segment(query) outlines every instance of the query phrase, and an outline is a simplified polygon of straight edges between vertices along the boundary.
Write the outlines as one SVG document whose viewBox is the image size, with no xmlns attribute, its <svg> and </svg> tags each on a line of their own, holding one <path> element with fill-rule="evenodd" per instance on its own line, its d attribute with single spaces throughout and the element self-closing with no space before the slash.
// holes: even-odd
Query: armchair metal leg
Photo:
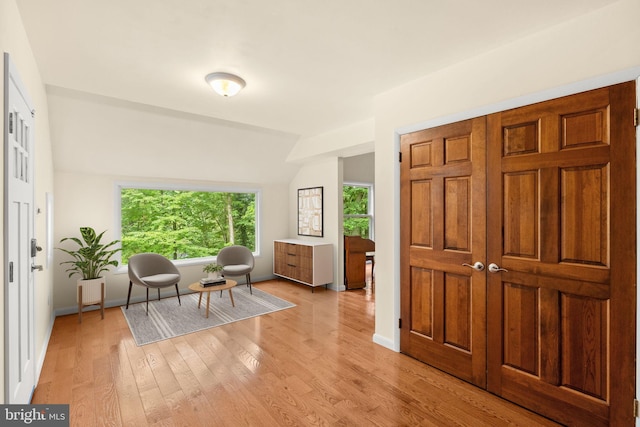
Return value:
<svg viewBox="0 0 640 427">
<path fill-rule="evenodd" d="M 127 303 L 126 305 L 126 309 L 128 309 L 130 298 L 132 287 L 132 282 L 130 281 L 128 293 Z"/>
<path fill-rule="evenodd" d="M 179 303 L 179 305 L 181 305 L 180 296 L 177 282 L 175 285 L 175 286 L 178 299 Z"/>
<path fill-rule="evenodd" d="M 250 294 L 252 295 L 252 286 L 251 281 L 250 274 L 249 272 L 246 276 L 247 284 L 248 285 L 250 290 Z"/>
<path fill-rule="evenodd" d="M 149 299 L 149 289 L 147 286 L 146 291 L 146 315 L 148 316 Z"/>
</svg>

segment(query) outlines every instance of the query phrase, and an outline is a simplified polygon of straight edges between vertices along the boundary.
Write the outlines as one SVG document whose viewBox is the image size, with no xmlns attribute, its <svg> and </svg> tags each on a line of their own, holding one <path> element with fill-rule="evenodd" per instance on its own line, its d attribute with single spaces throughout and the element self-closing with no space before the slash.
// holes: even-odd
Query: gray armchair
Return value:
<svg viewBox="0 0 640 427">
<path fill-rule="evenodd" d="M 128 309 L 133 283 L 134 284 L 146 287 L 146 308 L 148 316 L 149 288 L 156 288 L 158 291 L 158 300 L 160 300 L 160 288 L 175 286 L 180 306 L 181 304 L 178 286 L 181 277 L 180 272 L 170 260 L 163 256 L 155 253 L 141 253 L 130 257 L 128 263 L 128 274 L 130 280 L 126 308 Z"/>
<path fill-rule="evenodd" d="M 250 274 L 254 267 L 254 257 L 251 251 L 246 247 L 238 245 L 226 247 L 217 254 L 217 264 L 223 266 L 222 274 L 226 277 L 229 276 L 241 276 L 245 274 L 247 286 L 249 286 L 250 292 L 252 295 L 252 288 Z"/>
</svg>

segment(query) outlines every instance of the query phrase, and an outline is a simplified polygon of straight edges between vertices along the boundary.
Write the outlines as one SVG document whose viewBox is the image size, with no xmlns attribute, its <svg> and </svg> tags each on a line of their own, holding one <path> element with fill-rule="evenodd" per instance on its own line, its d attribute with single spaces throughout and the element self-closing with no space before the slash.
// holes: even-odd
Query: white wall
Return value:
<svg viewBox="0 0 640 427">
<path fill-rule="evenodd" d="M 79 236 L 79 226 L 90 226 L 99 231 L 107 230 L 106 239 L 113 240 L 116 226 L 115 189 L 116 182 L 143 182 L 210 187 L 229 187 L 262 190 L 260 251 L 252 277 L 256 281 L 272 277 L 272 240 L 286 235 L 289 224 L 288 210 L 289 182 L 298 170 L 298 165 L 285 163 L 284 159 L 295 143 L 295 136 L 108 98 L 49 87 L 49 101 L 56 166 L 55 181 L 55 211 L 56 223 L 54 239 L 58 243 L 62 237 Z M 68 259 L 63 252 L 56 251 L 54 258 L 55 310 L 60 314 L 75 311 L 75 276 L 69 280 L 59 262 Z M 126 303 L 128 280 L 125 269 L 121 267 L 107 274 L 107 306 Z M 178 267 L 183 275 L 179 287 L 183 288 L 202 277 L 201 266 Z M 141 299 L 145 290 L 133 289 L 132 298 Z M 183 141 L 189 141 L 190 151 L 184 149 Z"/>
<path fill-rule="evenodd" d="M 321 160 L 305 165 L 292 180 L 289 185 L 289 220 L 288 235 L 283 235 L 278 238 L 292 238 L 317 242 L 332 243 L 334 252 L 334 282 L 327 287 L 336 290 L 342 290 L 343 280 L 339 268 L 342 264 L 341 256 L 342 216 L 342 208 L 341 203 L 342 199 L 341 160 L 337 158 L 330 158 Z M 297 228 L 297 192 L 299 188 L 323 187 L 323 237 L 299 236 Z"/>
<path fill-rule="evenodd" d="M 399 349 L 399 330 L 397 326 L 400 315 L 399 284 L 399 193 L 398 134 L 516 106 L 566 94 L 567 90 L 578 90 L 594 84 L 593 80 L 583 85 L 573 83 L 606 75 L 615 75 L 609 81 L 621 77 L 631 81 L 634 67 L 640 66 L 640 49 L 636 46 L 640 36 L 640 3 L 636 0 L 622 0 L 607 7 L 479 56 L 378 96 L 375 101 L 376 205 L 376 324 L 375 341 L 390 348 Z"/>
<path fill-rule="evenodd" d="M 287 158 L 287 162 L 307 162 L 312 158 L 347 157 L 367 153 L 373 151 L 374 131 L 374 122 L 372 118 L 325 133 L 311 137 L 301 138 L 289 154 Z"/>
<path fill-rule="evenodd" d="M 44 271 L 35 273 L 35 353 L 38 371 L 42 364 L 53 323 L 52 308 L 49 302 L 52 292 L 52 270 L 46 267 L 46 257 L 45 194 L 53 192 L 53 171 L 47 102 L 44 87 L 16 5 L 15 0 L 0 0 L 0 53 L 9 53 L 32 100 L 36 111 L 35 120 L 35 203 L 43 212 L 35 217 L 35 236 L 45 251 L 39 253 L 35 262 L 44 266 Z M 0 265 L 0 273 L 4 279 L 2 283 L 3 289 L 0 293 L 0 330 L 4 336 L 4 298 L 6 281 L 3 261 Z M 5 387 L 4 369 L 0 369 L 0 401 L 5 403 L 4 394 Z M 4 351 L 0 351 L 0 366 L 4 366 Z M 0 103 L 0 115 L 4 118 L 4 103 Z M 0 84 L 0 98 L 4 99 L 4 87 Z M 0 149 L 0 158 L 4 166 L 3 151 Z M 0 259 L 5 259 L 2 246 Z"/>
<path fill-rule="evenodd" d="M 298 170 L 298 165 L 285 163 L 285 159 L 297 140 L 297 136 L 284 133 L 130 102 L 53 87 L 47 87 L 56 171 L 95 174 L 243 182 L 274 182 L 287 183 Z"/>
<path fill-rule="evenodd" d="M 360 183 L 365 184 L 374 184 L 375 176 L 375 155 L 374 152 L 343 158 L 343 178 L 344 182 Z"/>
<path fill-rule="evenodd" d="M 115 187 L 117 182 L 143 182 L 152 184 L 168 180 L 153 180 L 134 177 L 73 173 L 55 172 L 55 188 L 56 194 L 55 213 L 57 220 L 54 238 L 57 243 L 64 237 L 79 236 L 79 227 L 85 225 L 92 226 L 99 232 L 106 230 L 104 241 L 114 240 L 115 206 Z M 289 199 L 287 183 L 245 184 L 226 182 L 194 181 L 172 179 L 170 182 L 177 185 L 191 185 L 200 187 L 217 186 L 258 189 L 262 192 L 261 217 L 263 226 L 261 230 L 256 264 L 251 276 L 254 281 L 266 280 L 273 277 L 272 261 L 273 249 L 272 241 L 287 233 L 288 225 L 287 204 Z M 54 306 L 58 315 L 77 311 L 75 296 L 77 275 L 70 279 L 58 262 L 69 259 L 64 253 L 58 251 L 55 255 L 54 272 L 54 287 L 55 291 Z M 125 267 L 120 267 L 105 274 L 107 283 L 106 296 L 106 306 L 122 305 L 126 302 L 128 287 L 128 275 Z M 182 277 L 179 286 L 181 290 L 204 276 L 201 265 L 179 267 Z M 144 299 L 145 289 L 135 286 L 132 291 L 132 301 Z M 162 291 L 162 295 L 173 295 L 175 291 L 168 289 Z"/>
<path fill-rule="evenodd" d="M 324 185 L 324 219 L 325 223 L 324 238 L 319 240 L 333 244 L 334 250 L 334 282 L 329 288 L 344 291 L 343 233 L 342 220 L 343 211 L 342 194 L 343 174 L 358 182 L 374 182 L 373 159 L 374 122 L 372 118 L 321 135 L 300 139 L 287 157 L 288 162 L 302 164 L 301 168 L 295 179 L 291 182 L 289 195 L 290 199 L 290 211 L 289 215 L 291 219 L 289 235 L 282 237 L 318 240 L 318 238 L 297 236 L 297 189 Z"/>
</svg>

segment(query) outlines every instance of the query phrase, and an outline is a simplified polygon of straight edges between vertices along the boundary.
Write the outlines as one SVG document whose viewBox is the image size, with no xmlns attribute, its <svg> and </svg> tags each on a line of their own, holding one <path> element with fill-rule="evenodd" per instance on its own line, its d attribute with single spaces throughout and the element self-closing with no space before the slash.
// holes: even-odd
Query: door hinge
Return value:
<svg viewBox="0 0 640 427">
<path fill-rule="evenodd" d="M 12 134 L 13 132 L 13 113 L 9 113 L 9 134 Z"/>
<path fill-rule="evenodd" d="M 402 152 L 399 152 L 399 156 L 398 160 L 401 164 L 402 160 Z"/>
<path fill-rule="evenodd" d="M 639 401 L 636 399 L 634 399 L 633 406 L 633 413 L 635 418 L 637 418 L 640 416 Z"/>
<path fill-rule="evenodd" d="M 634 110 L 634 125 L 636 128 L 639 124 L 639 110 L 640 109 L 636 108 Z"/>
<path fill-rule="evenodd" d="M 398 320 L 398 328 L 401 329 L 402 327 L 402 320 L 400 317 Z"/>
</svg>

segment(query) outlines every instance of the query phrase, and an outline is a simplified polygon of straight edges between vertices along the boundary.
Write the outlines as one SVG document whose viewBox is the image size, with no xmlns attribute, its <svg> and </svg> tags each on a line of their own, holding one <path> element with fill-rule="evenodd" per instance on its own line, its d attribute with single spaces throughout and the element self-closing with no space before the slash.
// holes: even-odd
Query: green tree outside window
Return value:
<svg viewBox="0 0 640 427">
<path fill-rule="evenodd" d="M 170 259 L 184 259 L 216 256 L 223 247 L 236 244 L 245 246 L 255 252 L 256 230 L 256 193 L 215 192 L 180 190 L 165 190 L 134 188 L 120 188 L 121 218 L 122 264 L 127 264 L 129 257 L 137 253 L 148 252 L 158 253 Z"/>
<path fill-rule="evenodd" d="M 350 185 L 343 185 L 343 212 L 344 216 L 343 221 L 344 235 L 353 236 L 359 236 L 365 238 L 371 238 L 371 228 L 372 216 L 370 212 L 370 187 L 366 186 Z"/>
</svg>

